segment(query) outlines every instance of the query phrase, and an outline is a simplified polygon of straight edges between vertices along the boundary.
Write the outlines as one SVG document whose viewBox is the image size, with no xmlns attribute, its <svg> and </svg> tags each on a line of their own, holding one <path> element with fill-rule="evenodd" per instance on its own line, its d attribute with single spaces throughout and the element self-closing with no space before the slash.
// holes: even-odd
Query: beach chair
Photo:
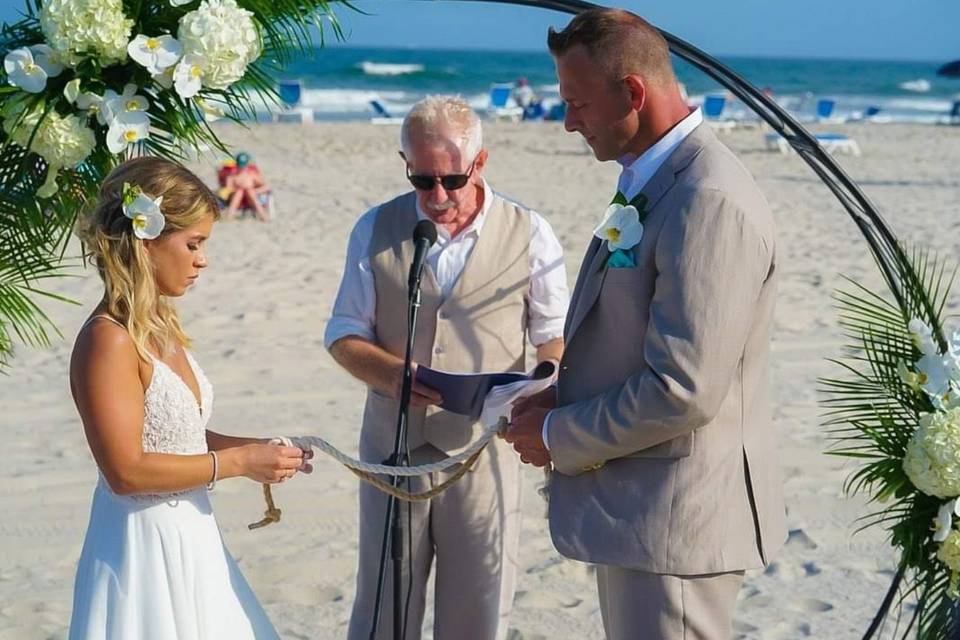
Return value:
<svg viewBox="0 0 960 640">
<path fill-rule="evenodd" d="M 375 115 L 371 118 L 371 124 L 382 125 L 397 125 L 402 124 L 403 118 L 392 115 L 386 107 L 377 99 L 373 99 L 368 102 Z"/>
<path fill-rule="evenodd" d="M 726 105 L 726 99 L 724 95 L 720 94 L 707 94 L 704 98 L 702 105 L 702 113 L 705 121 L 715 130 L 719 132 L 725 132 L 732 131 L 738 124 L 734 121 L 723 117 L 723 112 Z"/>
<path fill-rule="evenodd" d="M 861 156 L 861 150 L 856 140 L 844 134 L 830 133 L 818 133 L 813 136 L 829 154 L 846 153 L 856 156 Z M 794 149 L 779 133 L 767 133 L 764 137 L 767 150 L 777 150 L 782 154 L 787 155 Z"/>
<path fill-rule="evenodd" d="M 952 125 L 960 125 L 960 99 L 955 99 L 952 104 L 951 110 L 948 117 L 948 123 Z"/>
<path fill-rule="evenodd" d="M 499 83 L 491 85 L 490 94 L 490 103 L 486 112 L 488 117 L 495 120 L 505 120 L 513 122 L 519 122 L 523 115 L 523 108 L 518 106 L 513 102 L 512 98 L 513 84 Z"/>
<path fill-rule="evenodd" d="M 313 110 L 301 104 L 303 93 L 302 81 L 297 80 L 281 80 L 278 84 L 278 93 L 284 106 L 281 110 L 273 113 L 273 120 L 277 122 L 313 122 L 314 118 Z"/>
<path fill-rule="evenodd" d="M 836 100 L 832 98 L 821 98 L 817 100 L 815 108 L 815 121 L 822 123 L 842 123 L 846 121 L 845 118 L 833 115 L 836 104 Z"/>
</svg>

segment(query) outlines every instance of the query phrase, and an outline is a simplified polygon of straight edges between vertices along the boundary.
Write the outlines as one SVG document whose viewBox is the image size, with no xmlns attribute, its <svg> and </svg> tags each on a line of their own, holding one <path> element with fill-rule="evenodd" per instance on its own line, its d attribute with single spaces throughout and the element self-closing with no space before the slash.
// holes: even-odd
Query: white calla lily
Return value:
<svg viewBox="0 0 960 640">
<path fill-rule="evenodd" d="M 143 35 L 137 35 L 129 44 L 127 49 L 129 57 L 143 66 L 153 75 L 159 74 L 164 70 L 175 65 L 182 55 L 183 48 L 177 40 L 169 35 L 150 37 Z"/>
<path fill-rule="evenodd" d="M 108 149 L 113 153 L 120 153 L 126 149 L 128 145 L 149 137 L 149 117 L 143 111 L 128 111 L 112 117 L 106 138 Z"/>
<path fill-rule="evenodd" d="M 135 236 L 141 239 L 154 239 L 161 234 L 165 226 L 165 219 L 161 210 L 163 196 L 153 199 L 140 191 L 139 187 L 124 182 L 123 189 L 123 214 L 131 220 L 133 232 Z"/>
<path fill-rule="evenodd" d="M 933 527 L 933 539 L 937 542 L 942 542 L 947 538 L 952 528 L 952 521 L 954 515 L 960 516 L 960 501 L 955 499 L 941 505 L 941 506 L 935 519 Z"/>
<path fill-rule="evenodd" d="M 188 54 L 181 59 L 174 72 L 173 78 L 176 91 L 182 98 L 192 98 L 201 90 L 203 74 L 199 56 Z"/>
<path fill-rule="evenodd" d="M 632 205 L 622 205 L 615 203 L 609 206 L 601 223 L 594 230 L 595 237 L 607 241 L 608 251 L 613 252 L 619 249 L 627 250 L 638 244 L 642 238 L 644 226 L 640 223 L 638 210 Z"/>
</svg>

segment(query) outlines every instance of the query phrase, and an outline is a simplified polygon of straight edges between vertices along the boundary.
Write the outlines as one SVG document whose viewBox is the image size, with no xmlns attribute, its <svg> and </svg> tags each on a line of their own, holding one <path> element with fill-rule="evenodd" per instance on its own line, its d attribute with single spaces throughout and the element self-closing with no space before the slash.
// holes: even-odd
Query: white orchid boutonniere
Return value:
<svg viewBox="0 0 960 640">
<path fill-rule="evenodd" d="M 136 237 L 142 239 L 155 239 L 161 234 L 165 226 L 165 219 L 161 211 L 162 196 L 154 199 L 144 194 L 138 186 L 124 183 L 123 188 L 123 212 L 125 216 L 131 219 L 133 232 Z"/>
</svg>

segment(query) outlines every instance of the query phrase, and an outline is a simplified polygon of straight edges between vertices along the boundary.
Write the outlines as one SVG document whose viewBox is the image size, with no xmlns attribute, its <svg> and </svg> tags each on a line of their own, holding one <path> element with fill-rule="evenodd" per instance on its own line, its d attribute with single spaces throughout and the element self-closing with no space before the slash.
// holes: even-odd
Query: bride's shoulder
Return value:
<svg viewBox="0 0 960 640">
<path fill-rule="evenodd" d="M 92 316 L 81 328 L 76 338 L 71 357 L 70 373 L 72 379 L 112 371 L 117 375 L 122 375 L 126 372 L 138 374 L 139 367 L 136 347 L 130 335 L 123 326 L 109 318 L 102 316 Z"/>
</svg>

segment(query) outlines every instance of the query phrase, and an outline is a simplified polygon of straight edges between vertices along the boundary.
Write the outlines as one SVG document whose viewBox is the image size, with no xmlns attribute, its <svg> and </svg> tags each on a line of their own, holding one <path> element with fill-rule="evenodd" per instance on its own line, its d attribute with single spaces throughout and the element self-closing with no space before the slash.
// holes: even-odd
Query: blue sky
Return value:
<svg viewBox="0 0 960 640">
<path fill-rule="evenodd" d="M 696 0 L 650 1 L 624 0 L 616 4 L 638 13 L 654 23 L 714 55 L 738 55 L 944 61 L 960 57 L 960 3 L 955 0 Z M 425 48 L 486 48 L 502 50 L 543 50 L 547 26 L 562 27 L 569 19 L 568 15 L 546 10 L 458 0 L 357 0 L 356 6 L 374 15 L 363 16 L 340 8 L 339 12 L 349 32 L 348 45 Z M 0 21 L 12 21 L 25 0 L 0 0 Z"/>
</svg>

